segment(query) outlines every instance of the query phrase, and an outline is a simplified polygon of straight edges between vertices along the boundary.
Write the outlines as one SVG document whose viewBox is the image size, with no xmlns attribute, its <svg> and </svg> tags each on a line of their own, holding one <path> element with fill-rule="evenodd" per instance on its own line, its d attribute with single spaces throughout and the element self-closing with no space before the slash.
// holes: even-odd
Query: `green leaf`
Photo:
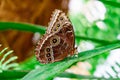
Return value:
<svg viewBox="0 0 120 80">
<path fill-rule="evenodd" d="M 25 69 L 26 70 L 30 70 L 34 69 L 36 65 L 39 66 L 37 65 L 42 66 L 45 64 L 40 64 L 39 61 L 35 61 L 37 60 L 35 56 L 33 56 L 29 58 L 24 61 L 25 62 L 20 63 L 20 66 L 17 67 L 21 69 L 21 70 Z"/>
<path fill-rule="evenodd" d="M 99 0 L 102 2 L 109 5 L 120 8 L 120 3 L 114 1 L 106 0 Z"/>
<path fill-rule="evenodd" d="M 0 30 L 8 30 L 12 29 L 13 30 L 25 31 L 32 32 L 39 32 L 40 34 L 44 34 L 46 30 L 46 28 L 42 26 L 38 25 L 30 24 L 25 23 L 13 22 L 0 22 Z M 103 40 L 96 39 L 82 36 L 76 35 L 75 34 L 76 39 L 88 40 L 99 43 L 103 44 L 107 44 L 111 43 L 111 41 Z M 120 40 L 117 40 L 113 42 L 117 42 Z"/>
<path fill-rule="evenodd" d="M 11 70 L 6 70 L 8 71 L 4 71 L 0 73 L 0 80 L 3 79 L 3 80 L 8 79 L 10 80 L 11 79 L 21 78 L 29 72 L 27 71 L 23 71 Z"/>
<path fill-rule="evenodd" d="M 76 63 L 76 62 L 85 60 L 89 58 L 91 58 L 98 55 L 102 54 L 102 53 L 113 49 L 116 48 L 120 47 L 120 42 L 112 44 L 106 46 L 100 47 L 93 50 L 90 50 L 82 52 L 78 54 L 78 58 L 74 58 L 76 57 L 69 59 L 71 60 L 65 59 L 62 61 L 49 64 L 45 64 L 45 65 L 40 67 L 40 68 L 34 70 L 29 73 L 24 77 L 23 78 L 22 80 L 30 80 L 28 79 L 35 80 L 40 80 L 38 79 L 45 80 L 49 80 L 53 78 L 64 71 L 65 70 L 69 67 L 74 63 Z"/>
<path fill-rule="evenodd" d="M 97 77 L 86 75 L 81 75 L 70 73 L 64 72 L 59 75 L 57 76 L 59 77 L 68 78 L 81 79 L 87 79 L 91 80 L 89 79 L 94 80 L 92 79 L 99 80 L 119 80 L 119 78 L 107 78 L 101 77 Z"/>
<path fill-rule="evenodd" d="M 0 22 L 0 30 L 10 30 L 8 29 L 17 30 L 25 31 L 34 32 L 38 32 L 42 34 L 44 34 L 46 29 L 44 27 L 37 25 L 30 24 L 24 23 L 10 22 Z"/>
</svg>

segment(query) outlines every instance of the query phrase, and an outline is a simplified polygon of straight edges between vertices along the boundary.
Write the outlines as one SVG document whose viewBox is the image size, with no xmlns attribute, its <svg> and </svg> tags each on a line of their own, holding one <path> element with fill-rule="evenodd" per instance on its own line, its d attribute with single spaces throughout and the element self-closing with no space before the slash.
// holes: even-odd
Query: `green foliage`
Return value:
<svg viewBox="0 0 120 80">
<path fill-rule="evenodd" d="M 6 58 L 11 54 L 12 54 L 13 51 L 12 50 L 5 53 L 5 51 L 9 48 L 5 48 L 1 51 L 0 52 L 0 57 L 2 55 L 3 56 L 0 61 L 0 72 L 2 72 L 4 70 L 9 70 L 11 68 L 17 67 L 18 65 L 18 63 L 10 63 L 18 58 L 16 57 L 18 56 L 14 56 L 5 61 Z"/>
<path fill-rule="evenodd" d="M 0 80 L 6 80 L 6 79 L 10 80 L 15 79 L 13 80 L 18 79 L 19 79 L 26 75 L 28 72 L 29 71 L 25 71 L 21 70 L 22 71 L 16 70 L 3 70 L 2 74 L 1 72 L 0 75 Z"/>
<path fill-rule="evenodd" d="M 70 14 L 70 19 L 72 22 L 74 26 L 75 32 L 75 36 L 76 44 L 79 45 L 80 41 L 84 40 L 85 41 L 89 41 L 93 42 L 96 48 L 92 50 L 89 50 L 79 53 L 77 58 L 73 57 L 71 58 L 67 58 L 61 61 L 49 64 L 41 64 L 37 61 L 36 60 L 35 56 L 32 57 L 28 59 L 21 63 L 20 62 L 20 66 L 17 68 L 20 68 L 20 71 L 16 71 L 12 70 L 10 71 L 8 70 L 11 65 L 6 65 L 17 58 L 15 57 L 10 58 L 8 61 L 7 61 L 3 63 L 3 62 L 8 55 L 12 53 L 12 51 L 7 52 L 3 57 L 0 62 L 0 68 L 2 72 L 1 74 L 0 72 L 0 79 L 15 79 L 22 78 L 22 80 L 40 80 L 38 79 L 44 80 L 48 80 L 52 79 L 57 76 L 62 77 L 70 78 L 83 79 L 105 79 L 104 77 L 100 77 L 102 78 L 91 76 L 77 75 L 70 73 L 64 73 L 65 70 L 70 67 L 77 62 L 87 60 L 92 66 L 91 74 L 93 74 L 96 69 L 96 66 L 100 63 L 98 62 L 100 59 L 104 59 L 105 60 L 109 54 L 108 54 L 110 49 L 111 50 L 120 47 L 120 40 L 117 40 L 117 35 L 120 34 L 120 26 L 119 28 L 120 22 L 120 15 L 119 17 L 120 12 L 119 7 L 120 9 L 120 1 L 118 0 L 100 0 L 105 6 L 107 10 L 107 12 L 104 20 L 100 20 L 96 21 L 93 23 L 89 23 L 88 21 L 83 14 L 71 15 Z M 37 25 L 30 24 L 24 23 L 6 22 L 0 22 L 0 30 L 6 30 L 10 29 L 14 30 L 34 32 L 39 32 L 40 34 L 44 34 L 46 29 L 44 27 Z M 101 21 L 106 25 L 107 29 L 108 30 L 102 30 L 95 24 L 100 21 Z M 113 80 L 114 76 L 113 78 L 110 73 L 106 72 L 110 77 L 108 80 Z M 112 65 L 111 68 L 117 75 L 118 73 Z M 0 52 L 2 55 L 7 48 L 6 48 Z M 118 67 L 120 67 L 120 63 L 116 63 Z M 99 47 L 102 45 L 104 47 Z M 28 71 L 23 71 L 23 70 L 27 70 Z M 87 0 L 86 1 L 87 3 Z M 37 67 L 39 68 L 36 68 Z M 33 71 L 30 71 L 31 70 Z M 6 74 L 8 75 L 5 75 Z"/>
<path fill-rule="evenodd" d="M 35 56 L 33 56 L 29 58 L 24 61 L 25 62 L 20 63 L 20 67 L 19 65 L 20 70 L 26 69 L 24 70 L 30 70 L 35 69 L 36 66 L 40 67 L 38 66 L 43 66 L 43 64 L 40 64 L 39 61 L 37 61 Z M 33 52 L 33 54 L 34 54 L 34 53 Z"/>
<path fill-rule="evenodd" d="M 42 34 L 44 34 L 46 29 L 44 27 L 37 25 L 30 24 L 26 23 L 22 23 L 12 22 L 0 22 L 0 30 L 8 30 L 12 29 L 13 30 L 25 31 L 34 32 L 38 32 Z"/>
<path fill-rule="evenodd" d="M 79 53 L 77 58 L 71 58 L 70 60 L 66 59 L 62 61 L 49 64 L 45 64 L 45 65 L 40 67 L 40 68 L 34 70 L 27 74 L 22 80 L 30 80 L 28 79 L 37 80 L 39 79 L 44 80 L 49 80 L 56 76 L 65 70 L 69 67 L 74 63 L 79 62 L 77 61 L 82 61 L 95 56 L 102 54 L 102 53 L 112 49 L 120 47 L 120 42 L 118 43 L 109 45 L 101 47 L 96 49 L 83 52 Z"/>
<path fill-rule="evenodd" d="M 118 80 L 120 78 L 111 78 L 113 77 L 110 78 L 98 77 L 91 76 L 79 75 L 71 73 L 64 72 L 59 75 L 57 76 L 60 77 L 67 78 L 78 79 L 82 79 L 85 80 L 83 79 L 88 80 Z"/>
<path fill-rule="evenodd" d="M 115 1 L 115 0 L 114 1 L 106 0 L 99 0 L 102 2 L 108 5 L 109 5 L 120 8 L 120 3 L 116 2 Z M 119 2 L 120 2 L 120 1 L 119 0 Z"/>
<path fill-rule="evenodd" d="M 70 15 L 70 18 L 75 28 L 75 34 L 80 36 L 82 38 L 77 39 L 76 37 L 76 41 L 78 45 L 81 40 L 87 40 L 86 37 L 90 39 L 89 40 L 93 42 L 96 48 L 97 47 L 103 45 L 110 44 L 111 42 L 115 43 L 113 42 L 119 42 L 120 40 L 117 40 L 118 33 L 119 35 L 120 33 L 120 26 L 119 28 L 120 22 L 120 17 L 119 12 L 120 14 L 120 8 L 119 10 L 120 6 L 120 1 L 118 0 L 100 0 L 105 6 L 107 10 L 105 17 L 105 19 L 103 20 L 98 20 L 96 21 L 92 24 L 89 22 L 88 21 L 85 17 L 84 14 L 78 14 L 74 16 L 75 15 Z M 110 52 L 107 52 L 99 56 L 97 56 L 93 58 L 88 60 L 88 62 L 92 65 L 91 74 L 93 74 L 96 69 L 96 67 L 99 63 L 99 60 L 103 59 L 104 61 L 109 54 L 108 53 Z M 107 29 L 105 30 L 103 30 L 99 28 L 98 27 L 96 24 L 97 22 L 101 22 L 100 21 L 104 23 L 106 25 Z M 100 44 L 98 44 L 96 46 L 96 42 Z M 97 38 L 97 42 L 96 40 Z"/>
<path fill-rule="evenodd" d="M 68 62 L 68 59 L 67 59 L 63 61 L 50 64 L 44 65 L 43 67 L 43 65 L 39 67 L 41 68 L 37 69 L 36 70 L 31 72 L 23 78 L 23 79 L 27 80 L 25 79 L 31 79 L 29 78 L 34 79 L 39 79 L 40 78 L 44 80 L 44 79 L 48 79 L 52 78 L 58 74 L 62 72 L 69 67 L 74 63 L 78 61 L 84 60 L 91 57 L 98 55 L 99 53 L 103 53 L 104 51 L 109 50 L 115 48 L 117 48 L 118 47 L 120 43 L 116 43 L 118 44 L 108 45 L 110 46 L 104 46 L 104 47 L 89 51 L 83 52 L 79 54 L 78 58 L 73 59 L 75 58 L 69 60 Z M 46 74 L 51 74 L 49 75 L 46 77 L 45 78 Z M 26 64 L 28 62 L 27 60 Z M 43 73 L 44 71 L 44 75 Z"/>
</svg>

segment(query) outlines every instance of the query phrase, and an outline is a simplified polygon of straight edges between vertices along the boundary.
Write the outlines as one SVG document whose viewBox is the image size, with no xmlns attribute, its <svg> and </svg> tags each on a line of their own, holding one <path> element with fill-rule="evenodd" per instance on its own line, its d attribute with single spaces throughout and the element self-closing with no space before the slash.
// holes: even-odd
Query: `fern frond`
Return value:
<svg viewBox="0 0 120 80">
<path fill-rule="evenodd" d="M 9 48 L 4 48 L 4 49 L 0 51 L 0 56 L 3 55 L 3 56 L 0 61 L 0 72 L 2 72 L 4 70 L 9 70 L 10 68 L 14 68 L 18 66 L 18 63 L 14 63 L 11 61 L 15 61 L 18 57 L 17 56 L 13 56 L 8 59 L 6 59 L 9 55 L 13 53 L 13 50 L 11 50 L 5 53 L 5 51 Z M 6 60 L 6 61 L 5 62 L 5 60 Z"/>
</svg>

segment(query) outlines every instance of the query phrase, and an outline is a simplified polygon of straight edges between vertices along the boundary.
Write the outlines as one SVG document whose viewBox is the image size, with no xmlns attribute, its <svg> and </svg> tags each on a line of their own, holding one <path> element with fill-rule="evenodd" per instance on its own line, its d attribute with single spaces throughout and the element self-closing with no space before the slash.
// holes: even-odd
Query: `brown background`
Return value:
<svg viewBox="0 0 120 80">
<path fill-rule="evenodd" d="M 67 13 L 68 9 L 68 6 L 69 0 L 21 0 L 0 0 L 0 21 L 6 21 L 23 22 L 28 23 L 37 24 L 45 26 L 47 26 L 48 23 L 50 19 L 52 12 L 55 9 L 60 9 Z M 14 55 L 18 56 L 18 61 L 22 61 L 32 55 L 33 55 L 33 51 L 34 49 L 32 40 L 33 34 L 34 33 L 23 32 L 21 31 L 10 30 L 6 31 L 0 31 L 0 44 L 2 44 L 2 47 L 0 47 L 0 50 L 6 47 L 9 47 L 9 50 L 14 50 Z"/>
</svg>

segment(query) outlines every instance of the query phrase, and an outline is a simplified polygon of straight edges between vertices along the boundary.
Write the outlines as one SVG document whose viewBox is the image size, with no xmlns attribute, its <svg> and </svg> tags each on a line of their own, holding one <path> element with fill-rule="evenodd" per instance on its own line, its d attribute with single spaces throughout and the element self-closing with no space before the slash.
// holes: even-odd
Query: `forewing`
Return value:
<svg viewBox="0 0 120 80">
<path fill-rule="evenodd" d="M 48 27 L 46 33 L 51 34 L 49 33 L 57 32 L 61 27 L 62 29 L 62 27 L 66 22 L 69 23 L 70 21 L 65 14 L 65 12 L 64 14 L 61 10 L 57 10 L 57 8 L 53 13 L 51 19 L 50 20 L 50 24 L 49 22 Z"/>
</svg>

